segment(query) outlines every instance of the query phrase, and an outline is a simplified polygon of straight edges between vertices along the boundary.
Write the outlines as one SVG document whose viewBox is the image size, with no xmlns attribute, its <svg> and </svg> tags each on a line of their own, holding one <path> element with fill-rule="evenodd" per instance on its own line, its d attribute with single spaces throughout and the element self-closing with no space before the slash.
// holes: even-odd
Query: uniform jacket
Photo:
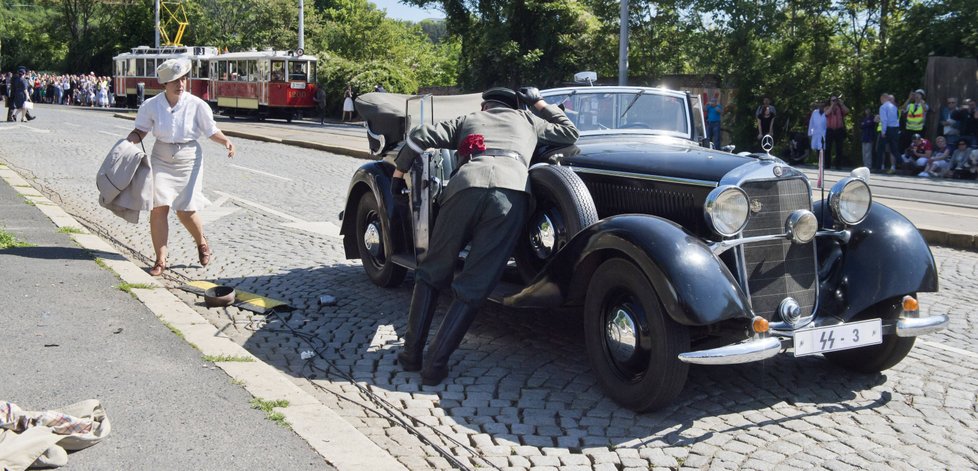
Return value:
<svg viewBox="0 0 978 471">
<path fill-rule="evenodd" d="M 99 204 L 131 223 L 139 223 L 139 211 L 148 211 L 152 209 L 154 192 L 150 158 L 140 147 L 124 139 L 115 144 L 104 160 L 97 174 L 96 183 L 100 193 Z"/>
<path fill-rule="evenodd" d="M 428 148 L 458 149 L 460 144 L 470 135 L 482 135 L 486 148 L 517 152 L 522 159 L 498 156 L 474 157 L 459 167 L 458 171 L 451 179 L 442 198 L 443 202 L 447 201 L 455 194 L 467 188 L 498 188 L 529 192 L 528 167 L 534 150 L 540 141 L 557 145 L 573 145 L 579 136 L 578 130 L 562 111 L 555 105 L 549 105 L 541 110 L 533 112 L 500 107 L 472 113 L 439 123 L 424 125 L 411 132 L 406 144 L 414 152 L 401 152 L 395 162 L 400 171 L 408 171 L 415 156 Z"/>
</svg>

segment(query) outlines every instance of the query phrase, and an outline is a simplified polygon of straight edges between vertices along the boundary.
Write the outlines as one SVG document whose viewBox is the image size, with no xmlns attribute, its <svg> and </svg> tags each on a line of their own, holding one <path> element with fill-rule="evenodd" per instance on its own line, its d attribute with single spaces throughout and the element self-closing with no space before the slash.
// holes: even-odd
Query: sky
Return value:
<svg viewBox="0 0 978 471">
<path fill-rule="evenodd" d="M 376 5 L 380 9 L 386 9 L 388 17 L 396 19 L 417 22 L 424 19 L 433 18 L 444 18 L 444 13 L 437 9 L 427 10 L 402 4 L 397 0 L 369 0 Z"/>
</svg>

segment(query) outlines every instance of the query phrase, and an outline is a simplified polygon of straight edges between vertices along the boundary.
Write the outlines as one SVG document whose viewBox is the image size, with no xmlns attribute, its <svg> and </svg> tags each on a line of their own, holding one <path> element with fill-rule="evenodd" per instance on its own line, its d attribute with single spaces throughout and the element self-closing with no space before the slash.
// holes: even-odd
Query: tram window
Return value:
<svg viewBox="0 0 978 471">
<path fill-rule="evenodd" d="M 269 60 L 259 60 L 257 63 L 257 72 L 259 81 L 268 81 L 269 77 Z"/>
<path fill-rule="evenodd" d="M 144 59 L 136 59 L 136 76 L 140 77 L 145 76 Z"/>
<path fill-rule="evenodd" d="M 316 62 L 309 62 L 310 68 L 309 73 L 310 79 L 309 77 L 309 82 L 313 83 L 317 82 L 317 69 Z"/>
<path fill-rule="evenodd" d="M 284 61 L 272 61 L 271 66 L 271 81 L 276 82 L 280 82 L 285 81 L 285 65 Z"/>
<path fill-rule="evenodd" d="M 245 81 L 256 81 L 255 70 L 255 62 L 256 61 L 252 60 L 238 62 L 241 68 L 240 72 L 241 74 L 239 79 Z"/>
<path fill-rule="evenodd" d="M 136 72 L 136 59 L 132 58 L 131 57 L 128 61 L 127 75 L 130 76 L 135 76 Z"/>
<path fill-rule="evenodd" d="M 289 80 L 296 80 L 303 81 L 307 80 L 306 67 L 308 63 L 303 61 L 291 61 L 290 64 Z"/>
<path fill-rule="evenodd" d="M 238 80 L 238 66 L 237 61 L 228 61 L 227 72 L 227 80 L 234 81 Z"/>
<path fill-rule="evenodd" d="M 218 72 L 220 80 L 228 80 L 228 65 L 227 61 L 218 61 Z"/>
<path fill-rule="evenodd" d="M 194 71 L 193 76 L 199 78 L 205 78 L 205 79 L 209 76 L 208 71 L 208 64 L 200 60 L 194 60 Z"/>
</svg>

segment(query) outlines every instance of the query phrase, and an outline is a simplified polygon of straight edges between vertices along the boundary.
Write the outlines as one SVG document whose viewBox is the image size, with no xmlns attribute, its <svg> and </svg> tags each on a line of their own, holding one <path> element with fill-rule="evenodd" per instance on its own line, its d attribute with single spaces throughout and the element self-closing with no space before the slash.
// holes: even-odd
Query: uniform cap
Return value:
<svg viewBox="0 0 978 471">
<path fill-rule="evenodd" d="M 919 95 L 923 96 L 925 95 L 925 91 L 922 89 L 918 89 L 913 93 L 921 94 Z"/>
<path fill-rule="evenodd" d="M 484 101 L 494 101 L 505 105 L 513 109 L 518 109 L 519 101 L 515 92 L 511 89 L 503 87 L 494 87 L 483 92 L 482 97 Z"/>
<path fill-rule="evenodd" d="M 26 72 L 26 67 L 22 66 L 19 66 L 17 70 L 17 72 L 21 74 L 25 74 Z"/>
<path fill-rule="evenodd" d="M 166 61 L 159 65 L 156 70 L 159 83 L 164 84 L 177 79 L 189 73 L 191 68 L 191 61 L 187 58 L 174 58 Z"/>
</svg>

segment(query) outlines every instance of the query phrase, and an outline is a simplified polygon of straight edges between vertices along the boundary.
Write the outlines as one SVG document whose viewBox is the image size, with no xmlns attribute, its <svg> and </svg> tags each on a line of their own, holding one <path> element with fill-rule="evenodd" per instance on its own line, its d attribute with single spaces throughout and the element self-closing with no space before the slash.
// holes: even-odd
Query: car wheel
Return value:
<svg viewBox="0 0 978 471">
<path fill-rule="evenodd" d="M 381 287 L 393 287 L 399 285 L 403 280 L 406 274 L 406 268 L 393 263 L 390 258 L 392 249 L 389 235 L 385 232 L 377 202 L 372 193 L 366 192 L 361 197 L 357 207 L 356 226 L 357 247 L 365 271 L 372 282 Z"/>
<path fill-rule="evenodd" d="M 639 412 L 665 407 L 678 396 L 686 382 L 689 366 L 678 359 L 678 355 L 689 350 L 690 342 L 688 329 L 672 320 L 664 311 L 655 290 L 640 269 L 628 260 L 613 257 L 601 264 L 592 276 L 585 301 L 585 338 L 590 364 L 600 384 L 607 395 L 620 405 Z"/>
<path fill-rule="evenodd" d="M 525 282 L 529 282 L 537 275 L 553 254 L 569 242 L 573 236 L 590 225 L 598 221 L 598 217 L 592 197 L 582 180 L 571 170 L 567 167 L 548 165 L 530 169 L 529 176 L 535 201 L 535 207 L 526 224 L 514 250 L 514 256 L 520 276 Z"/>
<path fill-rule="evenodd" d="M 831 362 L 848 370 L 860 373 L 876 373 L 891 368 L 904 359 L 913 347 L 916 337 L 899 337 L 894 334 L 884 336 L 881 344 L 865 347 L 841 351 L 824 353 L 825 358 Z M 902 313 L 902 296 L 892 300 L 878 304 L 866 310 L 854 317 L 852 321 L 880 318 L 884 321 L 897 319 Z"/>
</svg>

